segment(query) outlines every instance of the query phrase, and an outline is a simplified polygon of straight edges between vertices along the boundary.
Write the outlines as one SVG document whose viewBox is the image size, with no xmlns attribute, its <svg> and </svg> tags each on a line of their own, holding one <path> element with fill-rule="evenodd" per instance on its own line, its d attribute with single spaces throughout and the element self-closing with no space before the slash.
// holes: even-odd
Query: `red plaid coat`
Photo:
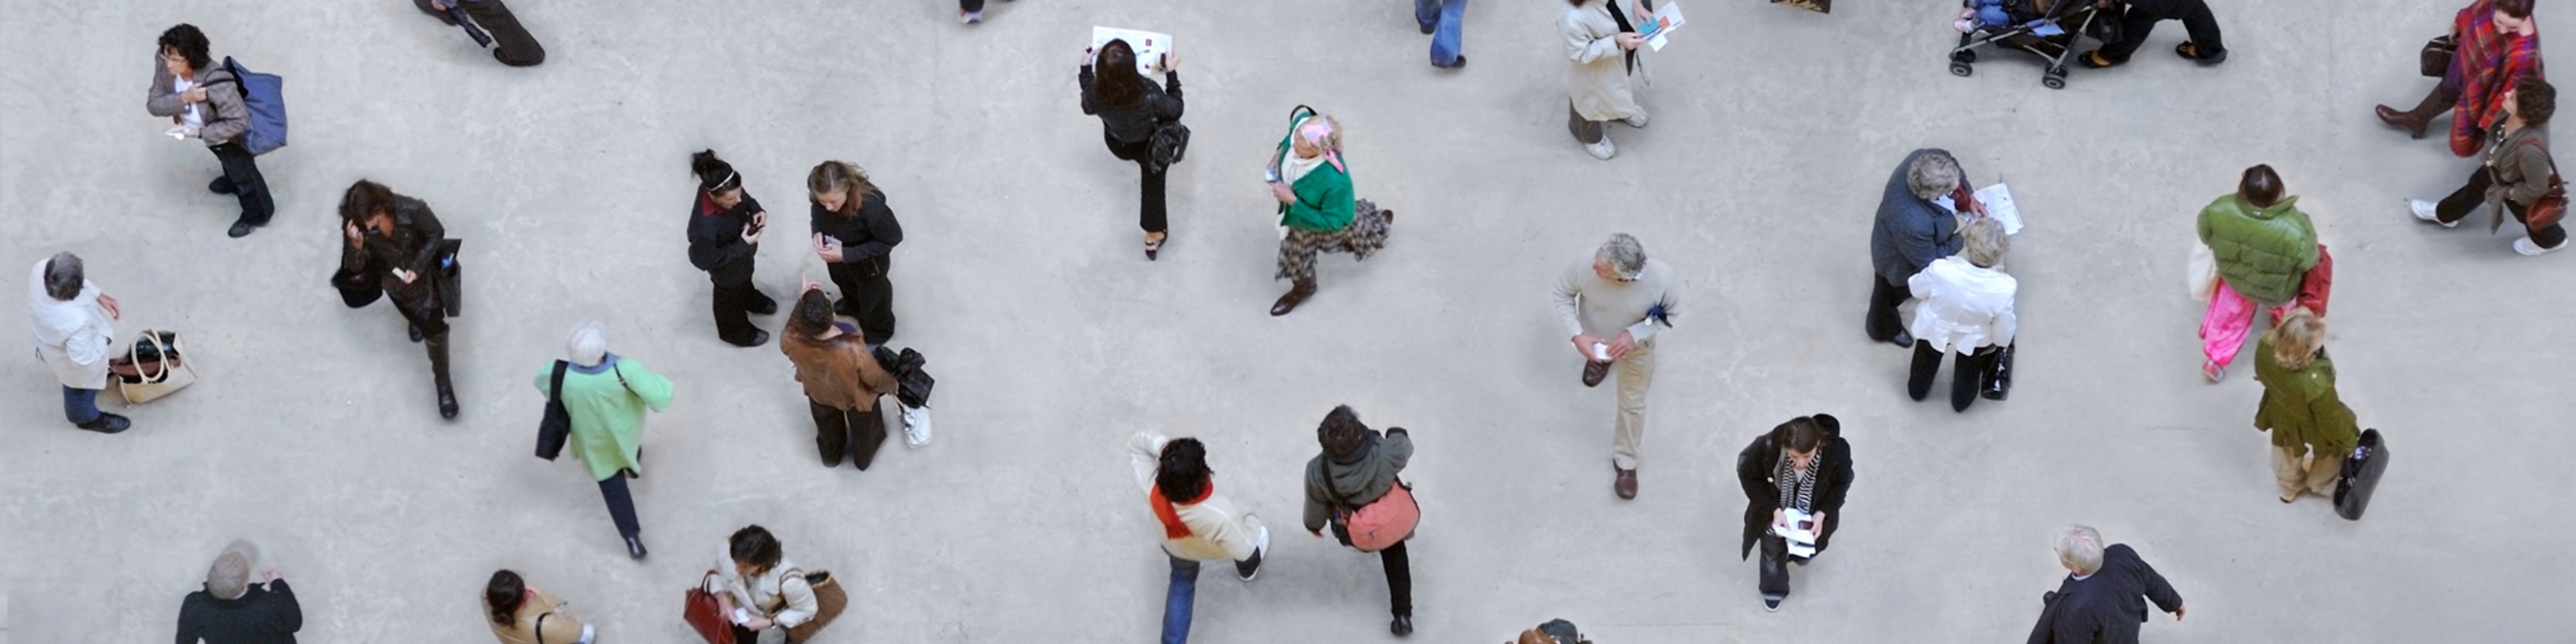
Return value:
<svg viewBox="0 0 2576 644">
<path fill-rule="evenodd" d="M 2477 0 L 2455 16 L 2454 28 L 2457 44 L 2451 75 L 2461 83 L 2461 94 L 2455 106 L 2450 144 L 2456 156 L 2466 158 L 2477 154 L 2487 141 L 2487 134 L 2502 114 L 2503 96 L 2523 77 L 2544 79 L 2538 35 L 2524 36 L 2501 33 L 2493 23 L 2493 0 Z"/>
</svg>

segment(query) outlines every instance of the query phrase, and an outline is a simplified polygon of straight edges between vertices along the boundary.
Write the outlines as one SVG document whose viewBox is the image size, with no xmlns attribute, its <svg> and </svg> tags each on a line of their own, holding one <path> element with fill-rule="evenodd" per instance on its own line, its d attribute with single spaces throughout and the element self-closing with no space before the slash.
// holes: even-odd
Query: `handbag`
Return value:
<svg viewBox="0 0 2576 644">
<path fill-rule="evenodd" d="M 550 461 L 556 460 L 569 438 L 570 422 L 568 411 L 562 403 L 561 395 L 563 383 L 568 367 L 568 361 L 557 360 L 554 364 L 550 377 L 549 396 L 542 414 L 535 452 L 536 457 Z"/>
<path fill-rule="evenodd" d="M 1157 125 L 1151 138 L 1150 153 L 1154 173 L 1161 173 L 1182 160 L 1185 155 L 1191 134 L 1190 129 L 1179 122 L 1164 122 Z"/>
<path fill-rule="evenodd" d="M 2219 276 L 2213 250 L 2204 243 L 2196 243 L 2187 266 L 2187 286 L 2188 292 L 2194 300 L 2206 302 L 2213 298 Z"/>
<path fill-rule="evenodd" d="M 364 271 L 352 272 L 343 270 L 338 272 L 330 279 L 330 283 L 338 292 L 348 308 L 363 308 L 380 299 L 383 294 L 381 285 L 372 274 Z"/>
<path fill-rule="evenodd" d="M 2440 78 L 2446 75 L 2457 47 L 2456 40 L 2448 34 L 2429 40 L 2421 51 L 2421 76 Z"/>
<path fill-rule="evenodd" d="M 717 597 L 707 590 L 707 583 L 717 572 L 711 569 L 700 584 L 689 589 L 684 602 L 684 620 L 709 644 L 737 644 L 732 629 L 732 625 L 725 614 Z"/>
<path fill-rule="evenodd" d="M 2016 344 L 2006 344 L 1997 349 L 1998 354 L 1991 361 L 1984 375 L 1980 395 L 1987 400 L 2002 401 L 2007 399 L 2011 385 L 2014 357 Z"/>
<path fill-rule="evenodd" d="M 838 584 L 828 571 L 807 574 L 800 570 L 790 569 L 787 574 L 801 574 L 808 582 L 816 598 L 817 608 L 814 618 L 788 629 L 787 641 L 791 644 L 799 644 L 810 641 L 813 636 L 840 616 L 847 606 L 848 598 L 845 589 Z M 780 594 L 784 595 L 783 583 L 787 576 L 782 574 Z"/>
<path fill-rule="evenodd" d="M 2524 213 L 2524 222 L 2528 230 L 2538 230 L 2557 224 L 2564 214 L 2567 206 L 2567 197 L 2564 182 L 2554 166 L 2554 154 L 2550 160 L 2551 171 L 2548 181 L 2548 188 L 2543 195 L 2527 206 Z M 2491 233 L 2501 225 L 2502 216 L 2500 211 L 2491 224 Z M 2537 145 L 2536 140 L 2524 142 L 2526 146 Z"/>
<path fill-rule="evenodd" d="M 1419 508 L 1408 486 L 1399 478 L 1391 485 L 1386 493 L 1378 499 L 1358 508 L 1337 505 L 1333 512 L 1333 531 L 1338 540 L 1364 552 L 1376 552 L 1392 546 L 1410 537 L 1417 526 L 1420 516 Z"/>
<path fill-rule="evenodd" d="M 198 376 L 182 357 L 183 350 L 178 343 L 175 332 L 164 330 L 146 330 L 140 333 L 129 350 L 128 357 L 140 376 L 131 380 L 121 377 L 115 380 L 118 390 L 128 404 L 144 404 L 171 394 L 198 381 Z"/>
</svg>

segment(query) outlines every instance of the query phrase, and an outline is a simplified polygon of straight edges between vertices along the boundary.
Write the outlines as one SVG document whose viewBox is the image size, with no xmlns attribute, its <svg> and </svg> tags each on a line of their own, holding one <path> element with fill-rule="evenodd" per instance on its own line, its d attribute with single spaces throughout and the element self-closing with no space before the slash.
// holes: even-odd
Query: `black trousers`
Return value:
<svg viewBox="0 0 2576 644">
<path fill-rule="evenodd" d="M 751 283 L 747 281 L 736 285 L 713 284 L 712 309 L 720 339 L 735 341 L 746 339 L 760 330 L 747 318 L 750 313 L 770 313 L 775 311 L 777 306 L 775 301 L 761 292 Z"/>
<path fill-rule="evenodd" d="M 1951 392 L 1951 404 L 1955 411 L 1964 411 L 1977 399 L 1986 374 L 1990 371 L 2001 351 L 1997 346 L 1979 347 L 1970 354 L 1958 354 L 1955 360 Z M 1944 352 L 1936 349 L 1927 341 L 1918 339 L 1914 346 L 1914 352 L 1908 383 L 1908 394 L 1913 400 L 1920 401 L 1927 397 Z"/>
<path fill-rule="evenodd" d="M 1759 538 L 1761 553 L 1759 568 L 1758 590 L 1767 598 L 1778 599 L 1787 597 L 1791 591 L 1790 578 L 1787 565 L 1793 562 L 1805 562 L 1807 558 L 1788 555 L 1786 540 L 1777 535 L 1766 532 Z"/>
<path fill-rule="evenodd" d="M 2166 20 L 2178 20 L 2183 22 L 2189 38 L 2199 52 L 2205 56 L 2225 51 L 2218 25 L 2204 0 L 2143 0 L 2129 5 L 2122 18 L 2121 41 L 2104 45 L 2099 52 L 2103 57 L 2116 61 L 2125 61 L 2142 45 L 2157 23 Z"/>
<path fill-rule="evenodd" d="M 1141 186 L 1139 223 L 1143 230 L 1150 233 L 1160 233 L 1168 230 L 1166 203 L 1165 173 L 1153 171 L 1150 167 L 1152 143 L 1149 139 L 1142 142 L 1127 144 L 1111 143 L 1110 150 L 1116 158 L 1137 162 L 1140 168 Z"/>
<path fill-rule="evenodd" d="M 1882 342 L 1892 341 L 1904 328 L 1899 316 L 1899 306 L 1911 296 L 1910 288 L 1904 283 L 1891 284 L 1873 271 L 1873 287 L 1867 312 L 1865 316 L 1865 331 L 1872 340 Z"/>
<path fill-rule="evenodd" d="M 516 18 L 502 0 L 450 0 L 464 9 L 465 13 L 494 40 L 494 58 L 507 65 L 523 67 L 539 65 L 544 61 L 545 53 L 542 47 Z M 451 16 L 430 6 L 429 0 L 413 0 L 419 9 L 451 25 L 455 24 Z"/>
<path fill-rule="evenodd" d="M 2444 223 L 2457 222 L 2485 204 L 2485 193 L 2493 184 L 2491 169 L 2482 165 L 2473 171 L 2466 184 L 2441 200 L 2437 206 L 2437 218 Z M 2568 239 L 2562 224 L 2554 222 L 2545 228 L 2528 230 L 2532 242 L 2543 247 L 2554 248 Z M 2508 200 L 2505 206 L 2515 221 L 2528 225 L 2526 206 L 2512 203 Z"/>
<path fill-rule="evenodd" d="M 985 0 L 960 0 L 959 6 L 962 11 L 973 12 L 981 11 L 984 5 Z"/>
<path fill-rule="evenodd" d="M 888 439 L 883 415 L 885 407 L 881 404 L 873 411 L 848 411 L 809 400 L 809 407 L 816 426 L 816 442 L 820 456 L 826 467 L 839 467 L 845 454 L 857 469 L 864 471 L 870 466 L 879 449 Z"/>
<path fill-rule="evenodd" d="M 632 538 L 640 535 L 640 528 L 627 482 L 626 477 L 621 474 L 612 474 L 609 478 L 596 482 L 621 537 Z"/>
<path fill-rule="evenodd" d="M 827 275 L 842 292 L 842 300 L 836 304 L 836 312 L 856 318 L 864 340 L 871 345 L 884 345 L 896 331 L 896 318 L 891 306 L 890 257 L 871 260 L 827 264 Z"/>
<path fill-rule="evenodd" d="M 1412 585 L 1409 569 L 1409 557 L 1406 542 L 1400 541 L 1379 552 L 1389 588 L 1392 614 L 1396 616 L 1410 616 L 1412 612 Z"/>
<path fill-rule="evenodd" d="M 266 225 L 273 215 L 274 207 L 271 194 L 252 154 L 236 142 L 229 142 L 208 147 L 221 165 L 223 174 L 212 187 L 229 189 L 236 197 L 241 209 L 239 221 L 255 225 Z"/>
</svg>

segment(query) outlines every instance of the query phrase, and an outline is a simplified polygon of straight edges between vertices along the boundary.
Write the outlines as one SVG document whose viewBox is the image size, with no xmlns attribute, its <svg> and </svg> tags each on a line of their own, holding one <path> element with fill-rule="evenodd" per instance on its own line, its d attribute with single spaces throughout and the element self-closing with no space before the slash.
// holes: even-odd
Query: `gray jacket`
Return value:
<svg viewBox="0 0 2576 644">
<path fill-rule="evenodd" d="M 209 147 L 232 142 L 249 129 L 249 115 L 236 78 L 218 62 L 196 72 L 195 85 L 206 90 L 206 104 L 212 107 L 200 114 L 204 123 L 198 135 Z M 178 92 L 171 91 L 174 78 L 161 63 L 157 54 L 154 58 L 154 78 L 147 101 L 147 111 L 154 117 L 179 117 L 185 106 Z"/>
<path fill-rule="evenodd" d="M 2546 126 L 2528 126 L 2486 149 L 2485 165 L 2494 170 L 2493 182 L 2485 194 L 2487 203 L 2500 210 L 2508 200 L 2515 205 L 2529 207 L 2546 193 L 2553 168 L 2549 147 L 2549 136 Z"/>
<path fill-rule="evenodd" d="M 1390 428 L 1382 437 L 1375 429 L 1368 432 L 1361 447 L 1339 459 L 1320 454 L 1311 459 L 1306 469 L 1306 501 L 1304 511 L 1304 524 L 1311 531 L 1322 531 L 1336 506 L 1359 507 L 1379 499 L 1395 484 L 1399 472 L 1406 466 L 1414 450 L 1407 432 L 1401 428 Z"/>
<path fill-rule="evenodd" d="M 1908 181 L 1909 170 L 1918 158 L 1934 154 L 1949 156 L 1945 150 L 1923 149 L 1913 152 L 1896 168 L 1885 187 L 1872 232 L 1871 249 L 1874 271 L 1888 284 L 1902 286 L 1934 260 L 1958 254 L 1965 240 L 1959 233 L 1956 215 L 1914 195 Z"/>
</svg>

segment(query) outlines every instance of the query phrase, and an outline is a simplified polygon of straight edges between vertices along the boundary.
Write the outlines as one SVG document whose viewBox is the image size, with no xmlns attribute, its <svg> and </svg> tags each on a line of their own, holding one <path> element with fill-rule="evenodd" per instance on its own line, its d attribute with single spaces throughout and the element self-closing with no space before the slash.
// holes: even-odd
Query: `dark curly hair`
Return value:
<svg viewBox="0 0 2576 644">
<path fill-rule="evenodd" d="M 1326 456 L 1334 458 L 1340 458 L 1349 455 L 1363 444 L 1368 429 L 1349 406 L 1341 405 L 1333 409 L 1317 428 L 1317 436 Z"/>
<path fill-rule="evenodd" d="M 755 524 L 743 528 L 732 534 L 729 540 L 729 555 L 736 563 L 749 564 L 764 574 L 783 559 L 783 546 L 771 533 L 761 526 Z"/>
<path fill-rule="evenodd" d="M 205 35 L 197 28 L 192 25 L 183 23 L 165 30 L 158 38 L 157 45 L 160 52 L 177 54 L 186 60 L 192 70 L 203 70 L 212 66 L 209 50 L 211 45 Z"/>
<path fill-rule="evenodd" d="M 834 322 L 833 304 L 829 296 L 819 288 L 803 292 L 799 297 L 792 311 L 790 319 L 794 331 L 803 337 L 810 339 L 822 335 Z"/>
<path fill-rule="evenodd" d="M 1206 451 L 1203 444 L 1195 438 L 1181 438 L 1169 441 L 1160 452 L 1156 476 L 1156 489 L 1168 500 L 1178 502 L 1196 498 L 1206 491 L 1213 472 L 1205 462 Z"/>
<path fill-rule="evenodd" d="M 2554 115 L 2555 99 L 2554 87 L 2545 81 L 2527 76 L 2520 79 L 2514 89 L 2516 95 L 2515 114 L 2521 118 L 2527 126 L 2545 126 Z"/>
</svg>

